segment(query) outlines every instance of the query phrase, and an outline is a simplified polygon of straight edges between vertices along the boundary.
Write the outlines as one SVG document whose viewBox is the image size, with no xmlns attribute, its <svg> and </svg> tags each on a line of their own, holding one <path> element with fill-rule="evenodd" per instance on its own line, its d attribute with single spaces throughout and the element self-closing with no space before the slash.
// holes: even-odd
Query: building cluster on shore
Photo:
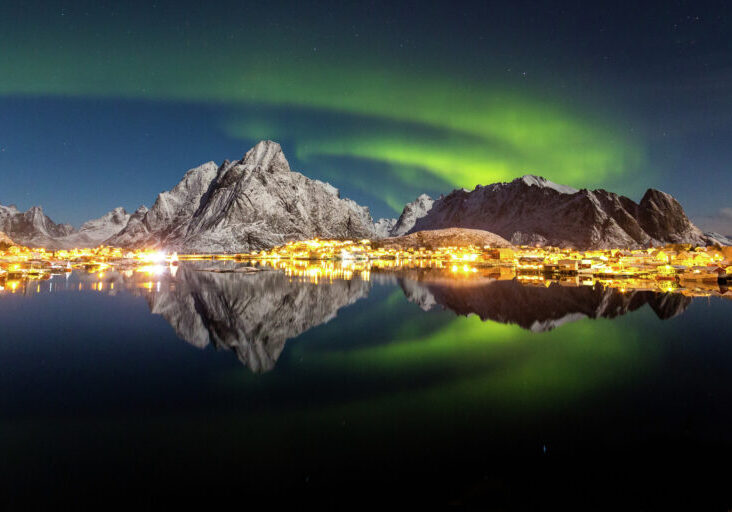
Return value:
<svg viewBox="0 0 732 512">
<path fill-rule="evenodd" d="M 48 280 L 54 275 L 67 274 L 75 270 L 82 270 L 91 273 L 102 272 L 113 267 L 116 269 L 133 268 L 157 258 L 163 260 L 170 257 L 155 251 L 137 250 L 133 251 L 103 246 L 91 249 L 77 249 L 53 251 L 48 251 L 41 248 L 29 248 L 17 245 L 13 245 L 0 250 L 0 287 L 9 282 L 11 287 L 20 280 Z"/>
<path fill-rule="evenodd" d="M 583 275 L 614 278 L 654 277 L 661 280 L 672 279 L 687 281 L 716 281 L 732 277 L 732 247 L 692 247 L 688 245 L 670 245 L 665 247 L 636 250 L 615 249 L 582 251 L 549 247 L 535 247 L 525 246 L 509 248 L 501 247 L 452 246 L 435 248 L 399 248 L 374 246 L 370 240 L 349 241 L 335 240 L 309 240 L 289 243 L 273 249 L 235 257 L 250 260 L 305 260 L 388 261 L 397 266 L 423 261 L 447 262 L 454 269 L 486 267 L 512 268 L 517 274 L 536 274 Z"/>
<path fill-rule="evenodd" d="M 204 255 L 180 255 L 180 260 L 231 260 L 284 271 L 290 277 L 302 277 L 316 283 L 323 279 L 369 279 L 372 273 L 426 268 L 446 278 L 457 279 L 477 278 L 512 279 L 535 284 L 558 282 L 568 285 L 591 285 L 597 283 L 622 289 L 652 289 L 658 291 L 699 290 L 701 294 L 732 282 L 732 247 L 693 247 L 686 245 L 671 245 L 661 248 L 634 250 L 615 249 L 582 251 L 549 247 L 500 247 L 482 246 L 412 247 L 384 246 L 369 240 L 314 240 L 289 242 L 283 246 L 248 254 Z M 132 269 L 149 270 L 150 266 L 177 262 L 178 255 L 169 255 L 156 250 L 127 250 L 110 247 L 51 251 L 13 246 L 0 250 L 0 287 L 12 289 L 21 280 L 47 280 L 53 275 L 79 270 L 97 274 L 110 269 L 128 271 Z"/>
</svg>

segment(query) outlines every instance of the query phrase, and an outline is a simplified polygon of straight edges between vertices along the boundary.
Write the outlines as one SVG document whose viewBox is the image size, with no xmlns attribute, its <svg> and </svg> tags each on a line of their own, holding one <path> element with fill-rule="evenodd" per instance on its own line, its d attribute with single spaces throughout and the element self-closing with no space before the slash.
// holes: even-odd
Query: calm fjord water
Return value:
<svg viewBox="0 0 732 512">
<path fill-rule="evenodd" d="M 3 455 L 0 467 L 5 503 L 16 505 L 29 497 L 97 495 L 139 498 L 236 495 L 248 503 L 313 498 L 324 501 L 393 498 L 410 502 L 498 505 L 540 501 L 570 474 L 579 487 L 574 497 L 591 496 L 598 487 L 608 497 L 607 468 L 617 463 L 651 490 L 650 476 L 692 458 L 712 497 L 725 501 L 724 473 L 711 478 L 698 468 L 701 460 L 723 460 L 732 453 L 732 346 L 729 335 L 732 301 L 584 287 L 527 287 L 511 281 L 464 285 L 400 274 L 310 282 L 273 271 L 249 275 L 202 272 L 185 264 L 176 272 L 141 280 L 113 272 L 102 278 L 74 273 L 0 295 L 0 445 Z"/>
</svg>

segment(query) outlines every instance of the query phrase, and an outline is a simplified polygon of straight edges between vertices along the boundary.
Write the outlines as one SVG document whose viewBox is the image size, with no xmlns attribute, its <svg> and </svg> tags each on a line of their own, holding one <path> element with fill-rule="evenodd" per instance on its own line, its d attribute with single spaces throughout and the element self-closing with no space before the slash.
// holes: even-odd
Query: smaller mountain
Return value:
<svg viewBox="0 0 732 512">
<path fill-rule="evenodd" d="M 406 204 L 399 218 L 396 222 L 393 228 L 389 233 L 391 237 L 404 235 L 412 229 L 417 221 L 427 215 L 433 206 L 434 200 L 426 194 L 422 194 L 412 202 Z M 458 227 L 456 226 L 444 226 L 447 227 Z"/>
<path fill-rule="evenodd" d="M 120 231 L 129 223 L 130 215 L 121 207 L 117 207 L 99 218 L 88 221 L 82 225 L 79 230 L 68 235 L 54 240 L 49 248 L 56 249 L 87 248 L 100 246 L 100 244 Z"/>
<path fill-rule="evenodd" d="M 32 207 L 25 212 L 21 212 L 13 205 L 7 207 L 0 205 L 0 230 L 17 243 L 29 247 L 38 247 L 53 248 L 56 239 L 68 236 L 74 232 L 73 226 L 66 224 L 57 224 L 44 214 L 43 209 L 39 206 Z"/>
<path fill-rule="evenodd" d="M 711 243 L 716 244 L 723 246 L 732 246 L 732 235 L 727 236 L 714 232 L 705 232 L 704 236 L 709 239 Z"/>
<path fill-rule="evenodd" d="M 129 247 L 133 246 L 141 240 L 147 240 L 150 236 L 150 232 L 145 222 L 146 217 L 149 210 L 146 206 L 141 205 L 129 218 L 126 226 L 116 234 L 104 241 L 105 245 L 120 247 Z"/>
<path fill-rule="evenodd" d="M 427 214 L 432 207 L 434 200 L 426 194 L 422 194 L 412 202 L 406 204 L 399 218 L 398 219 L 392 218 L 391 219 L 383 218 L 379 219 L 374 225 L 374 230 L 377 238 L 397 237 L 405 234 L 412 228 L 417 220 Z"/>
</svg>

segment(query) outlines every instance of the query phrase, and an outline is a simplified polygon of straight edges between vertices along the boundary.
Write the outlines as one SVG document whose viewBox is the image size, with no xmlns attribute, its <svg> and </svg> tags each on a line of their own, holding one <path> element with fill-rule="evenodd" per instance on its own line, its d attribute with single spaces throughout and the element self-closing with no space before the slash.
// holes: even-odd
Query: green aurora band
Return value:
<svg viewBox="0 0 732 512">
<path fill-rule="evenodd" d="M 299 161 L 332 168 L 318 171 L 332 174 L 336 185 L 347 182 L 384 200 L 395 211 L 426 183 L 429 191 L 448 192 L 447 187 L 466 187 L 508 180 L 530 172 L 578 187 L 604 185 L 643 168 L 644 156 L 640 145 L 615 124 L 566 100 L 497 79 L 488 72 L 468 74 L 450 67 L 446 59 L 405 61 L 356 48 L 317 52 L 301 43 L 295 33 L 275 39 L 262 28 L 236 32 L 235 39 L 222 34 L 175 34 L 165 30 L 128 34 L 114 26 L 70 30 L 61 26 L 35 31 L 0 22 L 0 45 L 7 50 L 0 53 L 0 95 L 125 99 L 212 104 L 231 108 L 232 115 L 220 120 L 223 134 L 249 141 L 265 138 L 291 141 Z M 378 173 L 359 180 L 332 159 L 355 159 L 383 169 L 395 183 L 384 186 Z M 269 117 L 267 108 L 324 115 L 329 123 L 324 126 Z M 246 109 L 259 108 L 256 114 Z"/>
</svg>

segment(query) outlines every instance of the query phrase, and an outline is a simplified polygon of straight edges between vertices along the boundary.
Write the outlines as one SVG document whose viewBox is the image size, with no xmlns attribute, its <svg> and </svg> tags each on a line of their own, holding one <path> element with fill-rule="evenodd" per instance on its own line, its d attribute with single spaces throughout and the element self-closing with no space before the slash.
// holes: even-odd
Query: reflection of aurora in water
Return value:
<svg viewBox="0 0 732 512">
<path fill-rule="evenodd" d="M 179 267 L 145 266 L 132 270 L 80 275 L 78 283 L 56 282 L 56 289 L 90 290 L 112 294 L 129 290 L 146 297 L 151 313 L 163 316 L 179 337 L 200 349 L 209 345 L 234 351 L 243 364 L 256 372 L 272 370 L 288 341 L 335 318 L 341 309 L 369 296 L 373 283 L 397 285 L 407 299 L 425 311 L 449 310 L 459 315 L 476 315 L 483 322 L 451 320 L 437 331 L 415 338 L 420 347 L 420 359 L 427 358 L 435 339 L 452 339 L 451 350 L 485 337 L 490 339 L 512 337 L 516 326 L 537 333 L 560 328 L 566 334 L 567 325 L 586 319 L 613 319 L 648 306 L 659 319 L 668 319 L 682 314 L 692 302 L 687 289 L 681 293 L 665 293 L 641 283 L 637 289 L 631 289 L 635 281 L 628 280 L 614 287 L 592 280 L 582 287 L 576 279 L 552 282 L 504 278 L 497 270 L 456 269 L 448 265 L 427 266 L 422 262 L 411 267 L 396 267 L 388 260 L 377 265 L 323 261 L 317 263 L 293 260 L 272 262 L 259 271 L 231 262 L 200 262 L 183 264 Z M 426 315 L 410 312 L 399 332 L 411 323 L 429 322 Z M 26 283 L 23 292 L 40 292 L 42 283 Z M 42 285 L 53 291 L 54 282 Z"/>
<path fill-rule="evenodd" d="M 12 371 L 0 372 L 0 384 L 14 392 L 0 395 L 4 422 L 0 446 L 14 468 L 40 467 L 50 457 L 93 468 L 99 457 L 115 461 L 115 470 L 151 478 L 138 460 L 168 456 L 170 466 L 190 475 L 215 474 L 224 459 L 255 483 L 263 467 L 277 469 L 277 485 L 311 474 L 313 461 L 324 467 L 377 474 L 381 461 L 405 471 L 450 467 L 481 475 L 487 461 L 497 454 L 542 454 L 546 444 L 550 454 L 593 449 L 600 444 L 640 447 L 657 438 L 664 447 L 667 434 L 688 436 L 687 416 L 721 439 L 729 439 L 722 416 L 730 387 L 723 386 L 732 353 L 716 332 L 731 303 L 718 298 L 694 300 L 682 295 L 626 292 L 611 288 L 525 285 L 516 281 L 453 279 L 416 269 L 411 272 L 372 271 L 367 282 L 358 275 L 346 279 L 291 275 L 277 271 L 242 274 L 197 271 L 214 263 L 182 264 L 172 277 L 167 267 L 136 272 L 98 275 L 74 273 L 67 280 L 52 279 L 0 297 L 4 337 L 0 347 L 0 362 Z M 229 352 L 197 349 L 177 339 L 186 336 L 188 341 L 232 350 L 254 372 L 243 369 Z M 93 447 L 80 454 L 78 446 Z"/>
</svg>

